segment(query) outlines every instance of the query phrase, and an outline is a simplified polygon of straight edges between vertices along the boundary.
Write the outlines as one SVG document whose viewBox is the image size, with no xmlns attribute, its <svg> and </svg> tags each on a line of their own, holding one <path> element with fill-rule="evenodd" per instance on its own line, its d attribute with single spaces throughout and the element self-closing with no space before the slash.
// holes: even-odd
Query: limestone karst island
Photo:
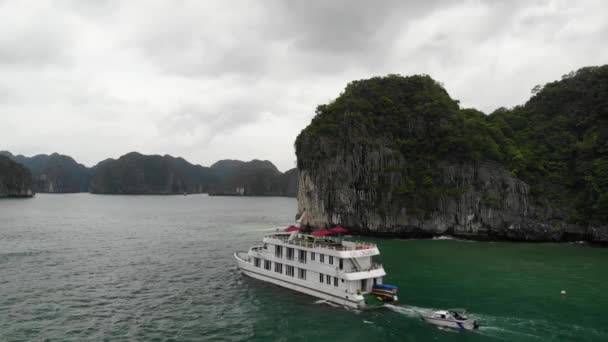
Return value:
<svg viewBox="0 0 608 342">
<path fill-rule="evenodd" d="M 299 176 L 298 213 L 307 212 L 306 224 L 325 226 L 339 224 L 369 235 L 405 237 L 430 237 L 447 234 L 464 238 L 537 241 L 580 241 L 608 242 L 608 66 L 581 68 L 539 88 L 526 103 L 510 109 L 500 108 L 488 115 L 473 108 L 461 108 L 438 82 L 425 75 L 404 77 L 393 75 L 351 82 L 340 96 L 330 103 L 318 106 L 312 121 L 295 140 Z"/>
</svg>

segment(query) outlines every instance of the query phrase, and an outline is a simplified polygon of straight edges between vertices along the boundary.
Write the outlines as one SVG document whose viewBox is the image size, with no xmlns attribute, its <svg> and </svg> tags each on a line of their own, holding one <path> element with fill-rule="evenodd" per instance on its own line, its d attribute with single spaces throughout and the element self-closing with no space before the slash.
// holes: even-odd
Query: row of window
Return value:
<svg viewBox="0 0 608 342">
<path fill-rule="evenodd" d="M 307 251 L 303 250 L 298 250 L 298 260 L 302 263 L 306 263 L 307 259 Z M 286 259 L 290 260 L 294 260 L 294 254 L 295 256 L 294 248 L 286 247 Z M 275 257 L 282 258 L 283 254 L 283 246 L 275 246 Z M 319 254 L 319 261 L 323 264 L 325 261 L 325 254 Z M 332 266 L 334 263 L 334 256 L 328 256 L 328 263 Z M 316 252 L 310 252 L 310 260 L 315 261 L 316 256 Z"/>
<path fill-rule="evenodd" d="M 320 283 L 324 283 L 324 279 L 325 279 L 325 283 L 329 285 L 331 284 L 332 277 L 329 275 L 325 275 L 320 273 L 319 276 L 319 281 Z M 336 287 L 338 287 L 338 279 L 337 277 L 333 277 L 333 285 Z"/>
<path fill-rule="evenodd" d="M 286 272 L 284 273 L 288 276 L 295 277 L 295 266 L 285 265 Z M 283 264 L 274 262 L 274 272 L 278 273 L 283 274 Z M 301 279 L 306 280 L 306 269 L 298 268 L 298 278 Z M 271 271 L 272 262 L 268 260 L 264 260 L 264 269 Z M 254 260 L 254 267 L 261 267 L 261 259 L 256 257 Z"/>
<path fill-rule="evenodd" d="M 337 277 L 335 277 L 319 273 L 319 283 L 325 283 L 331 286 L 332 282 L 333 277 L 333 285 L 337 288 L 339 282 Z M 288 276 L 295 277 L 295 267 L 290 265 L 285 265 L 286 272 L 284 273 Z M 274 265 L 274 272 L 281 274 L 283 274 L 283 264 L 275 262 Z M 306 269 L 298 268 L 297 274 L 299 279 L 306 280 Z M 268 260 L 264 260 L 264 269 L 270 271 L 272 267 L 272 262 Z M 254 267 L 261 267 L 261 259 L 256 257 L 254 260 Z"/>
</svg>

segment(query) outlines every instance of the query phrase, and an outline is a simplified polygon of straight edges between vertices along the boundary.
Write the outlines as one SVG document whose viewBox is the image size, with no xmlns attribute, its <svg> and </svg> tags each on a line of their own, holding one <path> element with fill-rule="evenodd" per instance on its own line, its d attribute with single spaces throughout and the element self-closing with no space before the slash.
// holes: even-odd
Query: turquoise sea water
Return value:
<svg viewBox="0 0 608 342">
<path fill-rule="evenodd" d="M 373 240 L 380 245 L 388 282 L 400 285 L 400 304 L 382 311 L 359 312 L 321 304 L 314 298 L 245 277 L 237 271 L 232 256 L 233 250 L 245 250 L 270 229 L 292 223 L 296 206 L 295 199 L 188 196 L 99 196 L 87 194 L 41 195 L 33 199 L 0 201 L 0 341 L 307 341 L 608 341 L 608 249 L 576 244 L 537 244 L 472 242 L 452 240 Z M 481 320 L 482 328 L 475 332 L 458 332 L 437 329 L 422 322 L 415 314 L 423 309 L 464 307 Z"/>
</svg>

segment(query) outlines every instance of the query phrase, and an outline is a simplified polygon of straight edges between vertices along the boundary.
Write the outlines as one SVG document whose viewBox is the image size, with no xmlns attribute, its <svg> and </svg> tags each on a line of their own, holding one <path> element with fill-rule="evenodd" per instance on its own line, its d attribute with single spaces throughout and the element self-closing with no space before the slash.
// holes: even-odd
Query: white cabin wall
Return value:
<svg viewBox="0 0 608 342">
<path fill-rule="evenodd" d="M 343 261 L 344 271 L 347 272 L 353 272 L 355 269 L 355 267 L 353 263 L 351 258 L 344 258 Z"/>
<path fill-rule="evenodd" d="M 345 282 L 346 286 L 346 289 L 351 293 L 357 293 L 357 290 L 360 290 L 360 281 L 347 281 Z"/>
<path fill-rule="evenodd" d="M 360 257 L 362 258 L 357 258 L 357 260 L 362 269 L 368 269 L 372 264 L 372 258 L 370 257 Z"/>
</svg>

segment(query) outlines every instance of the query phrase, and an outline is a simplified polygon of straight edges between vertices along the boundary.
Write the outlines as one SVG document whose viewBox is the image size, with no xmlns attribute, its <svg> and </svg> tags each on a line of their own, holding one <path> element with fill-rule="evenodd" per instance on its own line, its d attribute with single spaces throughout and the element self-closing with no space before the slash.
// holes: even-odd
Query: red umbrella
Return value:
<svg viewBox="0 0 608 342">
<path fill-rule="evenodd" d="M 329 230 L 333 233 L 348 233 L 348 230 L 346 228 L 339 226 L 337 226 L 332 228 Z"/>
<path fill-rule="evenodd" d="M 300 229 L 299 227 L 292 225 L 291 225 L 283 230 L 286 232 L 299 231 Z"/>
<path fill-rule="evenodd" d="M 319 229 L 312 232 L 312 235 L 317 236 L 323 236 L 332 234 L 332 232 L 326 229 Z"/>
</svg>

